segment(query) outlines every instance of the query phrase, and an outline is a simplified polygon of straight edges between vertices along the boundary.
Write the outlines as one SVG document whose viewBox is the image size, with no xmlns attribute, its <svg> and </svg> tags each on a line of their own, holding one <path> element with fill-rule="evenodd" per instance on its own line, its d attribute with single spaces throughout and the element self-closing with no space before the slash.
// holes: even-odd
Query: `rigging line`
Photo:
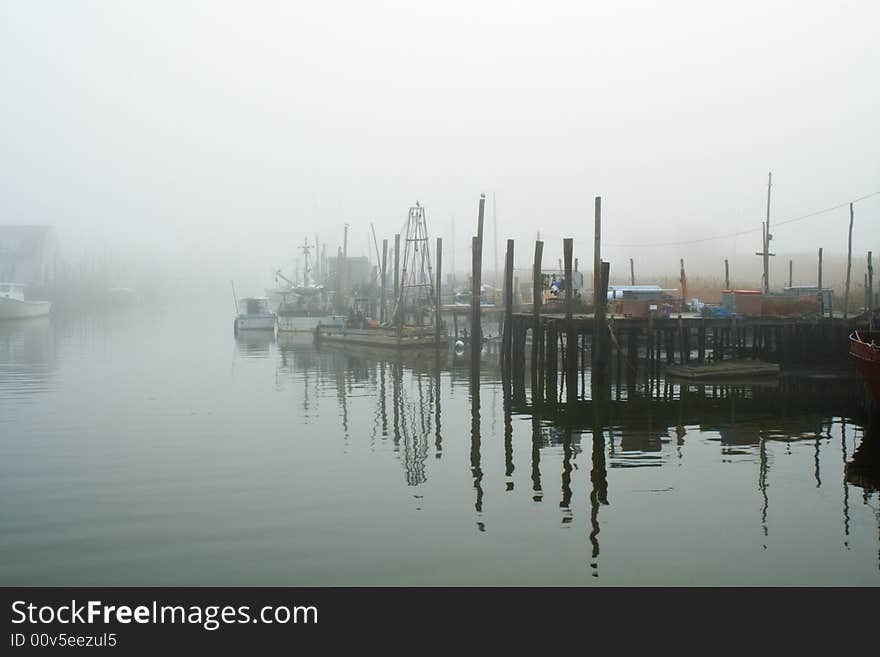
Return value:
<svg viewBox="0 0 880 657">
<path fill-rule="evenodd" d="M 752 228 L 731 233 L 715 236 L 682 241 L 659 243 L 606 244 L 607 247 L 628 248 L 655 247 L 686 245 L 731 238 L 754 233 L 761 232 L 764 228 Z M 843 203 L 796 217 L 776 222 L 774 226 L 780 226 L 808 219 L 829 212 L 847 207 L 851 203 L 857 203 L 880 194 L 880 190 L 874 192 Z"/>
</svg>

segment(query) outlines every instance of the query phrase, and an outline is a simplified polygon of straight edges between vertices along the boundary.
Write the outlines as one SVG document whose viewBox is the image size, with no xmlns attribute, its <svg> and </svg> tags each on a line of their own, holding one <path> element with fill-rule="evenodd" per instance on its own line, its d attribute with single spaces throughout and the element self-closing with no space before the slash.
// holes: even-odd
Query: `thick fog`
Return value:
<svg viewBox="0 0 880 657">
<path fill-rule="evenodd" d="M 849 201 L 880 191 L 880 52 L 877 48 L 880 3 L 870 0 L 847 2 L 432 2 L 0 2 L 0 142 L 0 223 L 54 224 L 69 260 L 111 258 L 158 270 L 184 285 L 263 285 L 273 267 L 292 267 L 302 239 L 319 237 L 333 255 L 350 223 L 349 254 L 374 254 L 368 237 L 372 221 L 380 242 L 402 229 L 408 207 L 418 200 L 426 207 L 431 235 L 445 238 L 444 266 L 466 271 L 479 194 L 488 194 L 485 269 L 494 268 L 492 195 L 497 199 L 497 239 L 517 239 L 516 266 L 527 267 L 537 232 L 547 241 L 546 261 L 557 262 L 563 237 L 573 237 L 580 262 L 592 262 L 593 197 L 603 196 L 603 235 L 614 278 L 628 272 L 632 256 L 640 273 L 677 276 L 679 258 L 685 258 L 691 274 L 721 275 L 724 258 L 759 271 L 760 228 L 766 209 L 768 171 L 773 171 L 771 224 L 841 206 L 774 230 L 772 283 L 787 275 L 789 256 L 812 268 L 818 246 L 831 256 L 846 253 Z M 860 267 L 867 249 L 880 250 L 880 194 L 855 203 L 854 252 Z M 738 237 L 681 243 L 751 230 Z"/>
</svg>

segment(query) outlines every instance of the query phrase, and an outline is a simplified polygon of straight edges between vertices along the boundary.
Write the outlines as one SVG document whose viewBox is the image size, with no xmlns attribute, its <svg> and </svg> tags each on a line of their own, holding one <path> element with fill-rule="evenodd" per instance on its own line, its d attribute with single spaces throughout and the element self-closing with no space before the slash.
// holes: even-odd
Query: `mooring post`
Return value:
<svg viewBox="0 0 880 657">
<path fill-rule="evenodd" d="M 873 311 L 874 300 L 873 293 L 873 274 L 872 251 L 868 251 L 867 258 L 867 272 L 868 282 L 867 286 L 868 290 L 868 301 L 867 308 L 868 312 Z"/>
<path fill-rule="evenodd" d="M 472 238 L 472 271 L 471 326 L 471 345 L 472 367 L 477 370 L 480 364 L 480 356 L 482 347 L 481 312 L 481 283 L 482 261 L 482 242 L 485 202 L 485 195 L 481 194 L 479 202 L 478 215 L 478 235 Z"/>
<path fill-rule="evenodd" d="M 789 287 L 790 289 L 793 285 L 793 261 L 794 260 L 790 259 L 789 264 Z"/>
<path fill-rule="evenodd" d="M 506 249 L 504 280 L 504 320 L 502 336 L 502 351 L 501 360 L 502 372 L 511 370 L 511 363 L 513 347 L 513 333 L 512 329 L 513 311 L 513 271 L 514 249 L 514 240 L 508 238 Z"/>
<path fill-rule="evenodd" d="M 823 281 L 823 249 L 821 246 L 818 250 L 818 287 L 820 298 L 819 297 L 820 309 L 820 316 L 824 316 L 825 312 L 824 304 Z"/>
<path fill-rule="evenodd" d="M 435 320 L 435 341 L 438 348 L 441 343 L 441 318 L 442 298 L 441 294 L 442 288 L 442 238 L 437 237 L 436 240 L 436 287 Z M 444 340 L 444 347 L 446 343 Z"/>
<path fill-rule="evenodd" d="M 472 296 L 471 301 L 471 334 L 470 338 L 471 342 L 472 362 L 472 366 L 479 367 L 479 363 L 482 346 L 481 313 L 480 303 L 481 299 L 480 291 L 481 289 L 481 246 L 479 238 L 475 236 L 472 239 L 472 288 L 471 292 Z"/>
<path fill-rule="evenodd" d="M 631 279 L 631 285 L 635 286 L 634 266 L 634 262 L 633 258 L 630 258 Z"/>
<path fill-rule="evenodd" d="M 698 335 L 697 339 L 698 343 L 698 362 L 701 364 L 705 362 L 706 333 L 705 326 L 705 316 L 701 316 L 698 331 Z"/>
<path fill-rule="evenodd" d="M 848 316 L 849 296 L 850 292 L 851 274 L 852 248 L 852 235 L 854 216 L 853 203 L 849 203 L 850 217 L 848 235 L 848 246 L 847 265 L 845 286 L 844 307 L 843 311 L 845 320 Z"/>
<path fill-rule="evenodd" d="M 567 401 L 573 403 L 577 397 L 577 359 L 578 355 L 577 340 L 573 325 L 573 284 L 572 280 L 573 272 L 572 266 L 573 250 L 573 238 L 567 238 L 563 239 L 564 261 L 565 295 L 566 343 L 566 361 L 565 366 L 567 394 Z"/>
<path fill-rule="evenodd" d="M 394 294 L 394 304 L 393 306 L 395 313 L 394 319 L 395 323 L 399 325 L 402 321 L 399 299 L 400 292 L 399 275 L 400 259 L 399 255 L 400 249 L 400 234 L 395 234 L 394 257 L 394 284 L 393 288 Z"/>
<path fill-rule="evenodd" d="M 546 345 L 545 368 L 546 381 L 545 382 L 545 392 L 547 400 L 551 403 L 556 404 L 558 397 L 558 376 L 557 372 L 558 362 L 558 326 L 556 320 L 550 320 L 547 326 L 547 340 Z"/>
<path fill-rule="evenodd" d="M 386 285 L 387 263 L 388 240 L 383 238 L 383 248 L 381 266 L 381 300 L 380 321 L 383 325 L 387 320 L 387 300 Z"/>
<path fill-rule="evenodd" d="M 725 283 L 725 290 L 730 290 L 729 268 L 729 264 L 728 259 L 724 260 Z"/>
<path fill-rule="evenodd" d="M 543 242 L 538 240 L 535 245 L 533 268 L 532 297 L 532 313 L 533 317 L 532 324 L 533 331 L 532 337 L 531 368 L 533 399 L 538 388 L 537 382 L 540 381 L 538 357 L 539 353 L 539 344 L 542 337 L 540 331 L 539 318 L 542 302 L 542 264 Z"/>
<path fill-rule="evenodd" d="M 606 298 L 602 293 L 601 229 L 601 197 L 597 196 L 595 200 L 594 217 L 594 296 L 593 301 L 594 315 L 591 358 L 592 362 L 592 378 L 597 381 L 602 378 L 602 373 L 598 371 L 602 361 L 602 354 L 604 342 L 604 311 Z"/>
<path fill-rule="evenodd" d="M 600 298 L 601 302 L 598 308 L 596 327 L 598 331 L 598 335 L 594 335 L 594 340 L 598 337 L 597 361 L 593 375 L 597 375 L 600 382 L 605 380 L 609 358 L 608 348 L 610 344 L 608 336 L 608 327 L 605 314 L 609 282 L 610 268 L 610 263 L 602 261 L 600 265 L 601 274 L 600 281 Z"/>
</svg>

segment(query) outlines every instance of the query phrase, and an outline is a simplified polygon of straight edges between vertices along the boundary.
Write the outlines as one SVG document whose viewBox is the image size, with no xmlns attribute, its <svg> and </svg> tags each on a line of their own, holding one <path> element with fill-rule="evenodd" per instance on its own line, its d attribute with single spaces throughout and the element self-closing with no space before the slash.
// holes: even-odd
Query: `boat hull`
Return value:
<svg viewBox="0 0 880 657">
<path fill-rule="evenodd" d="M 308 333 L 313 333 L 322 320 L 326 323 L 329 318 L 325 316 L 307 316 L 279 315 L 277 322 L 279 332 Z"/>
<path fill-rule="evenodd" d="M 324 325 L 319 325 L 315 331 L 316 340 L 320 343 L 332 343 L 398 349 L 427 348 L 447 347 L 448 343 L 448 336 L 442 334 L 438 339 L 433 330 L 425 327 L 406 327 L 399 332 L 392 328 L 358 329 Z"/>
<path fill-rule="evenodd" d="M 880 403 L 880 332 L 876 331 L 863 332 L 857 331 L 850 335 L 850 355 L 854 360 L 857 368 L 870 389 L 876 401 Z"/>
<path fill-rule="evenodd" d="M 236 318 L 235 327 L 236 331 L 251 330 L 274 330 L 276 325 L 276 316 L 273 314 L 253 314 L 249 315 L 240 315 Z"/>
<path fill-rule="evenodd" d="M 51 307 L 51 303 L 47 301 L 31 301 L 8 298 L 0 298 L 0 319 L 21 319 L 45 316 L 49 314 Z"/>
</svg>

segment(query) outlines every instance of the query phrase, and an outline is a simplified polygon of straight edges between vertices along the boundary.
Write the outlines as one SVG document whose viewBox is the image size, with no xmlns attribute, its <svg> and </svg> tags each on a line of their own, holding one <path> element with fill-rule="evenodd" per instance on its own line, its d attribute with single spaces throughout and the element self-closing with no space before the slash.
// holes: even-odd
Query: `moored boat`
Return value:
<svg viewBox="0 0 880 657">
<path fill-rule="evenodd" d="M 860 373 L 870 388 L 876 400 L 880 403 L 880 331 L 862 331 L 856 330 L 850 336 L 850 354 L 854 359 Z"/>
<path fill-rule="evenodd" d="M 377 347 L 394 348 L 445 347 L 448 343 L 448 337 L 445 332 L 438 336 L 433 326 L 405 326 L 397 327 L 393 326 L 356 328 L 342 324 L 326 324 L 322 323 L 315 330 L 316 341 L 320 343 L 334 343 Z"/>
<path fill-rule="evenodd" d="M 307 240 L 299 248 L 303 253 L 304 258 L 303 277 L 303 283 L 299 284 L 283 275 L 280 270 L 275 272 L 276 281 L 280 279 L 287 284 L 286 288 L 275 290 L 281 298 L 276 307 L 278 332 L 313 332 L 322 321 L 328 320 L 332 309 L 325 295 L 323 286 L 312 282 L 312 270 L 310 262 L 310 247 Z"/>
<path fill-rule="evenodd" d="M 49 301 L 27 300 L 24 294 L 24 286 L 16 283 L 0 283 L 0 319 L 20 319 L 44 316 L 49 314 L 52 305 Z"/>
<path fill-rule="evenodd" d="M 236 318 L 234 327 L 236 332 L 243 330 L 269 330 L 274 331 L 276 324 L 276 314 L 269 307 L 268 299 L 264 297 L 249 297 L 238 300 L 239 313 Z"/>
</svg>

